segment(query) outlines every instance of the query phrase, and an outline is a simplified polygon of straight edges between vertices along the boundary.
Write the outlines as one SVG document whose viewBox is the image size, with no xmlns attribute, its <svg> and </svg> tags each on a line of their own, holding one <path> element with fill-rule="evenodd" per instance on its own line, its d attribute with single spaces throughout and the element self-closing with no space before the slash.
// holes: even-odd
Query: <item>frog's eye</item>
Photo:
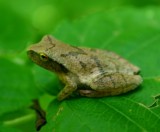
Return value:
<svg viewBox="0 0 160 132">
<path fill-rule="evenodd" d="M 42 53 L 40 53 L 40 59 L 43 61 L 47 61 L 48 60 L 48 56 L 46 54 Z"/>
</svg>

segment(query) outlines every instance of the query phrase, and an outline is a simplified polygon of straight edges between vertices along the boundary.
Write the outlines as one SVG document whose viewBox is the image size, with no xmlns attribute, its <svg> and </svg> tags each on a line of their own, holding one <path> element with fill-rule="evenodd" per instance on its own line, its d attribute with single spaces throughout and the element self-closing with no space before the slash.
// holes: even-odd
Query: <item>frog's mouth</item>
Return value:
<svg viewBox="0 0 160 132">
<path fill-rule="evenodd" d="M 32 50 L 28 50 L 27 53 L 28 56 L 33 62 L 42 67 L 49 70 L 52 70 L 51 64 L 52 66 L 51 62 L 53 61 L 50 61 L 49 57 L 47 61 L 42 61 L 41 57 L 40 59 L 40 54 L 35 52 Z"/>
<path fill-rule="evenodd" d="M 50 58 L 47 58 L 47 60 L 44 60 L 44 58 L 42 58 L 40 54 L 36 52 L 35 52 L 32 50 L 28 50 L 27 53 L 28 57 L 35 63 L 47 69 L 49 69 L 46 67 L 48 67 L 51 62 L 52 62 Z"/>
</svg>

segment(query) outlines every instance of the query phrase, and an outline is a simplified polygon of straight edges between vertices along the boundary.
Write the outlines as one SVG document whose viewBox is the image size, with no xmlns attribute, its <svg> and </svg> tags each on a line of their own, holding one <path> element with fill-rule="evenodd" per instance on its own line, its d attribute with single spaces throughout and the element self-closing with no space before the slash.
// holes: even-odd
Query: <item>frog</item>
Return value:
<svg viewBox="0 0 160 132">
<path fill-rule="evenodd" d="M 140 74 L 140 68 L 132 64 L 127 60 L 123 58 L 119 55 L 111 51 L 97 48 L 81 47 L 76 46 L 65 43 L 56 38 L 51 35 L 46 35 L 37 43 L 29 46 L 27 50 L 28 57 L 35 63 L 40 66 L 52 72 L 57 74 L 59 78 L 64 85 L 64 88 L 60 90 L 57 96 L 57 100 L 61 101 L 70 97 L 73 93 L 77 93 L 80 96 L 93 98 L 98 97 L 113 96 L 122 94 L 128 92 L 137 88 L 141 84 L 143 80 Z"/>
</svg>

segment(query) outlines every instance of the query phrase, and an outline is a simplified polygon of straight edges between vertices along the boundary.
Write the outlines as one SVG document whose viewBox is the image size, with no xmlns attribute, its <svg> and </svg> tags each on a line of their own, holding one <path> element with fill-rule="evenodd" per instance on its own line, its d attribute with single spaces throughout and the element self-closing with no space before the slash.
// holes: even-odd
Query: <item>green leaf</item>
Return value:
<svg viewBox="0 0 160 132">
<path fill-rule="evenodd" d="M 27 67 L 22 64 L 14 63 L 14 62 L 7 59 L 1 58 L 0 65 L 1 66 L 0 71 L 1 79 L 0 86 L 1 90 L 0 95 L 0 115 L 13 111 L 17 110 L 21 108 L 28 108 L 31 103 L 31 100 L 38 97 L 39 93 L 36 88 L 34 81 L 33 76 L 31 72 Z M 21 62 L 20 60 L 16 62 Z"/>
<path fill-rule="evenodd" d="M 3 54 L 15 52 L 19 52 L 23 50 L 26 46 L 26 45 L 29 41 L 33 39 L 33 35 L 35 31 L 32 29 L 30 24 L 26 22 L 26 20 L 18 15 L 17 14 L 17 13 L 12 10 L 13 9 L 7 8 L 3 4 L 1 5 L 0 6 L 0 18 L 4 18 L 0 20 L 0 29 L 4 32 L 1 32 L 0 37 L 0 44 L 1 46 L 0 51 L 0 55 Z M 5 18 L 4 16 L 5 13 Z"/>
<path fill-rule="evenodd" d="M 22 131 L 12 128 L 6 127 L 2 125 L 0 125 L 0 131 L 3 132 L 22 132 Z"/>
<path fill-rule="evenodd" d="M 159 116 L 140 103 L 136 102 L 129 98 L 124 97 L 120 96 L 122 97 L 113 97 L 98 99 L 89 99 L 85 98 L 68 100 L 61 103 L 54 101 L 51 105 L 48 112 L 48 128 L 45 130 L 55 130 L 59 132 L 64 131 L 67 129 L 67 131 L 71 132 L 76 130 L 81 131 L 91 131 L 95 132 L 100 130 L 104 132 L 107 130 L 112 131 L 129 131 L 127 130 L 136 131 L 157 131 L 160 120 L 159 121 L 160 116 Z M 153 123 L 149 122 L 151 121 L 155 121 Z"/>
<path fill-rule="evenodd" d="M 38 87 L 39 91 L 43 92 L 41 93 L 47 92 L 49 94 L 53 96 L 53 95 L 57 95 L 60 89 L 61 89 L 61 85 L 59 80 L 58 79 L 56 75 L 49 71 L 39 66 L 35 65 L 32 69 L 33 70 L 33 74 L 36 86 Z"/>
<path fill-rule="evenodd" d="M 94 47 L 102 49 L 111 50 L 119 54 L 141 68 L 141 75 L 143 76 L 144 82 L 138 89 L 122 95 L 113 97 L 97 98 L 82 98 L 66 100 L 59 102 L 55 100 L 51 103 L 47 113 L 48 123 L 41 131 L 53 131 L 62 132 L 66 130 L 70 132 L 75 131 L 89 131 L 96 132 L 98 131 L 105 132 L 106 130 L 111 132 L 117 131 L 121 131 L 125 132 L 130 131 L 132 132 L 137 131 L 158 131 L 159 126 L 160 122 L 160 116 L 158 113 L 160 110 L 159 106 L 151 109 L 147 107 L 152 104 L 154 100 L 154 96 L 160 93 L 160 72 L 159 68 L 160 62 L 160 44 L 159 46 L 160 38 L 160 10 L 155 8 L 138 9 L 130 8 L 126 8 L 119 10 L 109 11 L 105 13 L 98 13 L 74 22 L 66 22 L 59 26 L 59 27 L 54 34 L 57 38 L 67 43 L 78 46 Z"/>
</svg>

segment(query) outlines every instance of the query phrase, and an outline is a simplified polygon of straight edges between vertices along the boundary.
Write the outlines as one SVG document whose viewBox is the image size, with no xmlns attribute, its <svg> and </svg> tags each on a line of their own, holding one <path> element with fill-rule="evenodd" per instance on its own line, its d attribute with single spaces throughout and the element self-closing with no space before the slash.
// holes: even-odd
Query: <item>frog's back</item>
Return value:
<svg viewBox="0 0 160 132">
<path fill-rule="evenodd" d="M 132 75 L 138 72 L 139 70 L 139 68 L 133 65 L 118 55 L 110 51 L 98 49 L 94 49 L 81 47 L 77 47 L 68 45 L 63 45 L 64 47 L 63 49 L 61 45 L 61 50 L 57 53 L 56 57 L 57 61 L 64 65 L 69 71 L 74 73 L 82 77 L 90 75 L 96 76 L 98 74 L 108 73 L 109 74 L 119 72 L 119 73 L 130 74 Z"/>
<path fill-rule="evenodd" d="M 100 55 L 100 59 L 103 61 L 104 61 L 105 64 L 109 64 L 108 63 L 112 65 L 114 65 L 114 66 L 118 72 L 127 72 L 129 75 L 129 71 L 132 75 L 133 72 L 134 74 L 139 72 L 140 71 L 138 67 L 130 63 L 130 62 L 123 58 L 119 55 L 113 52 L 106 50 L 99 50 L 99 49 L 95 52 L 98 52 L 95 54 Z"/>
<path fill-rule="evenodd" d="M 82 48 L 87 54 L 88 52 L 88 57 L 89 55 L 91 59 L 95 59 L 94 60 L 97 65 L 97 66 L 101 67 L 102 70 L 103 68 L 103 72 L 109 72 L 107 73 L 117 72 L 129 74 L 134 74 L 139 72 L 139 68 L 136 66 L 130 63 L 125 59 L 113 52 L 106 50 L 96 49 L 86 48 Z"/>
<path fill-rule="evenodd" d="M 129 63 L 129 62 L 122 58 L 118 55 L 112 52 L 104 50 L 87 48 L 81 47 L 72 46 L 64 43 L 52 37 L 48 36 L 46 36 L 39 45 L 39 47 L 43 47 L 44 43 L 46 48 L 43 52 L 45 53 L 52 59 L 58 63 L 64 66 L 69 71 L 81 76 L 85 76 L 89 74 L 101 74 L 105 72 L 106 74 L 106 72 L 110 74 L 111 73 L 120 72 L 130 74 L 136 73 L 140 70 L 137 67 Z"/>
</svg>

